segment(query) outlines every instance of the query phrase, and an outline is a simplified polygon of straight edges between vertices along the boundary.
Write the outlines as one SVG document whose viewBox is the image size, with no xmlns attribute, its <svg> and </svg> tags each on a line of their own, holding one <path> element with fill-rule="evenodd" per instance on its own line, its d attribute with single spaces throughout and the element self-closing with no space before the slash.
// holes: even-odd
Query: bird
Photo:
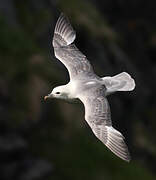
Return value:
<svg viewBox="0 0 156 180">
<path fill-rule="evenodd" d="M 102 78 L 95 74 L 92 66 L 84 54 L 78 49 L 74 43 L 76 37 L 76 33 L 71 24 L 67 16 L 63 13 L 61 13 L 57 21 L 55 26 L 53 38 L 52 43 L 54 50 L 55 57 L 62 62 L 67 69 L 69 73 L 70 81 L 66 85 L 62 85 L 54 88 L 51 93 L 44 97 L 45 100 L 49 98 L 56 98 L 65 100 L 73 102 L 78 99 L 84 105 L 85 111 L 85 119 L 96 137 L 109 149 L 117 156 L 123 160 L 130 162 L 131 158 L 128 148 L 124 140 L 124 136 L 117 130 L 112 126 L 111 113 L 109 104 L 107 98 L 107 96 L 117 91 L 132 91 L 135 87 L 135 81 L 127 72 L 123 72 L 114 76 L 107 76 Z"/>
</svg>

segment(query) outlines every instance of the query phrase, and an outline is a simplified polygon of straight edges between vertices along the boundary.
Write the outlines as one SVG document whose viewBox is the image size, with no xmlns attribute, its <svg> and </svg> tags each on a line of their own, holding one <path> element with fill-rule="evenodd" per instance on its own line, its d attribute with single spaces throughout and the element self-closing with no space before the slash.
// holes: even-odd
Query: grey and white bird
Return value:
<svg viewBox="0 0 156 180">
<path fill-rule="evenodd" d="M 52 44 L 53 44 L 55 56 L 63 63 L 68 70 L 70 78 L 70 80 L 68 84 L 56 87 L 52 91 L 48 96 L 45 96 L 45 99 L 50 98 L 57 98 L 66 100 L 71 101 L 78 99 L 84 104 L 85 110 L 85 119 L 91 128 L 96 137 L 103 143 L 115 154 L 122 159 L 126 161 L 130 161 L 130 155 L 126 144 L 124 141 L 124 136 L 112 126 L 111 115 L 109 104 L 107 100 L 107 95 L 111 94 L 117 91 L 132 91 L 135 87 L 135 82 L 128 73 L 124 72 L 121 73 L 112 77 L 105 77 L 101 78 L 95 74 L 91 65 L 84 54 L 81 53 L 74 43 L 73 43 L 76 37 L 76 34 L 71 25 L 67 17 L 62 13 L 59 18 L 56 24 Z"/>
</svg>

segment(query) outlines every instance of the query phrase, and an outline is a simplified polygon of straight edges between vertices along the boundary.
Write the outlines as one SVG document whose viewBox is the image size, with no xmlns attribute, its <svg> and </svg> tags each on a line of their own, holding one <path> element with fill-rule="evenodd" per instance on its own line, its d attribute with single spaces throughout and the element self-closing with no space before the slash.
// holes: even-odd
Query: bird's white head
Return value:
<svg viewBox="0 0 156 180">
<path fill-rule="evenodd" d="M 61 86 L 55 87 L 49 95 L 44 97 L 45 101 L 47 98 L 53 98 L 64 99 L 65 100 L 69 98 L 69 93 L 67 87 L 65 85 Z"/>
</svg>

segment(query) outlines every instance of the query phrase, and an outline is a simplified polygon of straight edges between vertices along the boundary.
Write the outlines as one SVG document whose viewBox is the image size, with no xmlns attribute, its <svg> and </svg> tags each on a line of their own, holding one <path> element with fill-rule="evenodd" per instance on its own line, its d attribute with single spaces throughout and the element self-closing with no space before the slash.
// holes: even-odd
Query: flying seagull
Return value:
<svg viewBox="0 0 156 180">
<path fill-rule="evenodd" d="M 124 136 L 112 126 L 111 116 L 109 104 L 107 100 L 107 95 L 111 94 L 117 91 L 132 91 L 135 87 L 135 82 L 128 73 L 124 72 L 121 73 L 112 77 L 105 77 L 101 78 L 95 74 L 91 65 L 84 54 L 81 53 L 74 43 L 73 43 L 76 37 L 76 34 L 67 18 L 62 12 L 56 24 L 52 43 L 54 48 L 55 57 L 60 60 L 65 66 L 68 70 L 70 78 L 70 82 L 68 84 L 56 87 L 52 91 L 49 95 L 43 99 L 51 98 L 55 98 L 64 99 L 69 101 L 73 101 L 78 99 L 84 104 L 85 110 L 85 119 L 91 128 L 96 137 L 103 143 L 115 154 L 122 159 L 126 161 L 130 161 L 130 155 L 126 144 L 124 141 Z"/>
</svg>

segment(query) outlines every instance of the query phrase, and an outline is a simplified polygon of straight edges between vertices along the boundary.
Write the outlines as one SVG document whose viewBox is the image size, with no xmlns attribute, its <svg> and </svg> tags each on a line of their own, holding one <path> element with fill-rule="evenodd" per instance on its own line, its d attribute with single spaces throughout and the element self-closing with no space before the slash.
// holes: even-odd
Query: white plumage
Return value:
<svg viewBox="0 0 156 180">
<path fill-rule="evenodd" d="M 53 44 L 55 55 L 66 67 L 68 69 L 70 77 L 70 81 L 68 84 L 54 88 L 51 93 L 44 98 L 57 98 L 64 99 L 69 101 L 73 101 L 77 99 L 81 100 L 84 105 L 85 109 L 85 119 L 91 128 L 96 137 L 102 142 L 115 154 L 125 161 L 129 161 L 130 157 L 128 149 L 126 144 L 125 144 L 123 135 L 118 131 L 112 127 L 111 114 L 109 105 L 106 96 L 117 91 L 132 91 L 135 87 L 135 82 L 128 73 L 124 72 L 121 73 L 112 77 L 106 77 L 100 78 L 95 74 L 91 65 L 87 59 L 85 55 L 83 55 L 73 43 L 76 37 L 76 34 L 68 20 L 63 14 L 61 14 L 56 24 L 53 40 Z"/>
</svg>

